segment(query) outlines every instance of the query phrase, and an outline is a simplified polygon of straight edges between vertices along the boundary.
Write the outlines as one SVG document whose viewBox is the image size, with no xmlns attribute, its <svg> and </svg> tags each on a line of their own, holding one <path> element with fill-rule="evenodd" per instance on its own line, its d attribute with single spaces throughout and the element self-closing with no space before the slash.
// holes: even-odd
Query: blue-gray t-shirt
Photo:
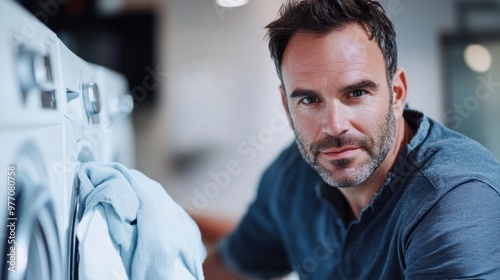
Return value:
<svg viewBox="0 0 500 280">
<path fill-rule="evenodd" d="M 246 276 L 266 279 L 285 274 L 293 269 L 303 279 L 500 279 L 500 163 L 484 148 L 472 140 L 450 130 L 416 111 L 406 110 L 403 117 L 416 130 L 416 134 L 400 155 L 382 187 L 368 206 L 362 210 L 359 220 L 352 220 L 352 211 L 338 190 L 325 184 L 303 159 L 295 144 L 286 149 L 266 171 L 261 179 L 257 197 L 235 231 L 219 243 L 218 252 L 222 261 L 229 269 Z"/>
</svg>

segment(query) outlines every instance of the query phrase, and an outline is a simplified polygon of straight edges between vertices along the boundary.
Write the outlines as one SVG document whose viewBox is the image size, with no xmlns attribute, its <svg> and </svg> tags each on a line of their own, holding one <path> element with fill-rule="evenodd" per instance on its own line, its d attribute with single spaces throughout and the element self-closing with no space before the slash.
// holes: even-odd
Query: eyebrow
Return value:
<svg viewBox="0 0 500 280">
<path fill-rule="evenodd" d="M 374 91 L 378 91 L 379 87 L 377 84 L 370 80 L 363 80 L 344 87 L 339 90 L 343 93 L 350 92 L 361 89 L 368 89 Z M 295 99 L 295 98 L 312 97 L 317 97 L 321 94 L 313 90 L 302 89 L 298 88 L 299 89 L 295 89 L 290 95 L 290 98 Z"/>
<path fill-rule="evenodd" d="M 300 89 L 296 89 L 291 93 L 290 98 L 294 99 L 298 98 L 309 97 L 318 97 L 319 95 L 316 91 L 310 90 L 302 89 L 298 88 Z"/>
<path fill-rule="evenodd" d="M 341 89 L 341 92 L 345 93 L 347 92 L 351 92 L 360 89 L 369 89 L 373 91 L 378 91 L 379 87 L 376 83 L 370 80 L 363 80 L 356 83 L 349 85 L 346 86 Z"/>
</svg>

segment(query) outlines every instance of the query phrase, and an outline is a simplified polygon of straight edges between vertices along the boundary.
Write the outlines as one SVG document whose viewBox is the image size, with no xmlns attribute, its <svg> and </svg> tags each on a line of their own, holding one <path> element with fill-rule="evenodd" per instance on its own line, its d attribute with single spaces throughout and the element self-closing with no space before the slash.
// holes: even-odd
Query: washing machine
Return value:
<svg viewBox="0 0 500 280">
<path fill-rule="evenodd" d="M 89 162 L 120 162 L 130 168 L 134 166 L 133 131 L 130 116 L 133 106 L 133 102 L 128 91 L 128 84 L 124 76 L 106 68 L 88 63 L 76 55 L 60 41 L 57 41 L 60 73 L 59 86 L 64 93 L 62 102 L 64 159 L 63 165 L 55 166 L 63 175 L 65 189 L 61 194 L 64 209 L 62 222 L 66 232 L 62 240 L 63 256 L 67 262 L 67 276 L 71 279 L 78 279 L 78 241 L 75 233 L 81 214 L 78 196 L 78 186 L 77 173 L 82 163 Z"/>
<path fill-rule="evenodd" d="M 58 169 L 62 176 L 64 189 L 60 193 L 63 206 L 63 214 L 62 225 L 66 230 L 65 234 L 61 241 L 63 249 L 62 255 L 67 263 L 67 274 L 70 279 L 77 279 L 78 274 L 77 257 L 78 243 L 76 237 L 76 228 L 78 224 L 79 209 L 77 172 L 83 162 L 103 162 L 102 150 L 104 134 L 101 128 L 101 94 L 97 83 L 95 68 L 71 52 L 62 42 L 57 41 L 58 48 L 60 77 L 59 86 L 63 92 L 62 108 L 64 159 L 63 163 L 57 164 L 52 168 Z"/>
<path fill-rule="evenodd" d="M 0 104 L 0 179 L 2 187 L 0 191 L 0 216 L 3 224 L 0 231 L 1 265 L 0 279 L 65 279 L 64 273 L 61 241 L 65 232 L 62 221 L 64 209 L 59 196 L 64 186 L 59 183 L 61 174 L 51 168 L 52 163 L 64 161 L 62 109 L 60 103 L 62 96 L 57 86 L 59 79 L 57 37 L 16 4 L 3 0 L 0 5 L 0 68 L 2 100 Z"/>
<path fill-rule="evenodd" d="M 130 152 L 135 145 L 134 139 L 134 135 L 131 117 L 131 113 L 133 109 L 134 102 L 129 90 L 128 82 L 124 76 L 107 68 L 97 65 L 93 65 L 96 71 L 97 81 L 100 87 L 102 104 L 101 111 L 101 120 L 100 124 L 103 135 L 102 156 L 103 161 L 119 162 L 131 169 L 135 167 L 135 154 Z"/>
<path fill-rule="evenodd" d="M 0 103 L 0 166 L 0 180 L 3 186 L 0 193 L 0 216 L 5 225 L 0 228 L 1 271 L 0 279 L 78 279 L 78 243 L 76 236 L 79 214 L 77 173 L 82 163 L 93 161 L 102 162 L 119 161 L 130 167 L 134 166 L 133 133 L 130 118 L 133 103 L 128 92 L 126 79 L 121 75 L 103 67 L 87 63 L 72 52 L 51 31 L 15 2 L 0 0 L 0 67 L 2 99 Z"/>
</svg>

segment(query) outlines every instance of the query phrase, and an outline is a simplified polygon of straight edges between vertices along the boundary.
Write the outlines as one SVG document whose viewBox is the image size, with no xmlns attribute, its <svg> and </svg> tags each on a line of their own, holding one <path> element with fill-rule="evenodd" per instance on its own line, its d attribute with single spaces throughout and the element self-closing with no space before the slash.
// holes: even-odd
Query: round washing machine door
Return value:
<svg viewBox="0 0 500 280">
<path fill-rule="evenodd" d="M 48 279 L 53 280 L 62 280 L 62 270 L 61 253 L 54 206 L 49 189 L 42 186 L 30 185 L 26 177 L 18 178 L 16 189 L 15 199 L 16 203 L 15 238 L 15 243 L 14 258 L 7 259 L 2 265 L 3 266 L 1 279 L 18 280 L 22 279 L 27 280 L 33 279 L 42 280 Z M 9 271 L 8 267 L 12 265 L 11 260 L 15 261 L 15 271 Z M 12 254 L 10 246 L 3 255 Z"/>
</svg>

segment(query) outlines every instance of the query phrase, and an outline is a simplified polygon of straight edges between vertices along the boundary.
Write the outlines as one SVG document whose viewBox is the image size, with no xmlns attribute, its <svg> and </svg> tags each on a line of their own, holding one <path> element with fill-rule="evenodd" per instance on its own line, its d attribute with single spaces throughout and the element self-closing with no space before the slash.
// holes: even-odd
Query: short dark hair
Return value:
<svg viewBox="0 0 500 280">
<path fill-rule="evenodd" d="M 290 40 L 295 33 L 302 31 L 316 33 L 322 35 L 342 28 L 351 23 L 357 23 L 364 27 L 370 35 L 370 40 L 374 38 L 378 44 L 383 54 L 386 65 L 386 72 L 389 85 L 397 67 L 397 48 L 394 27 L 392 23 L 385 13 L 384 9 L 378 2 L 370 0 L 289 0 L 282 5 L 279 14 L 279 18 L 266 26 L 268 30 L 267 35 L 271 57 L 275 64 L 277 72 L 283 86 L 284 86 L 281 70 L 282 59 L 286 48 Z"/>
</svg>

